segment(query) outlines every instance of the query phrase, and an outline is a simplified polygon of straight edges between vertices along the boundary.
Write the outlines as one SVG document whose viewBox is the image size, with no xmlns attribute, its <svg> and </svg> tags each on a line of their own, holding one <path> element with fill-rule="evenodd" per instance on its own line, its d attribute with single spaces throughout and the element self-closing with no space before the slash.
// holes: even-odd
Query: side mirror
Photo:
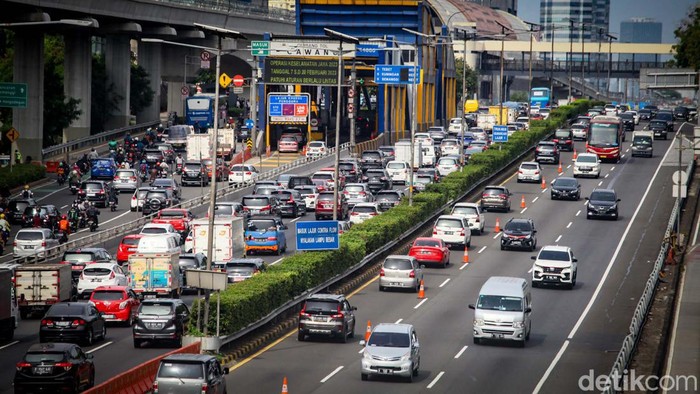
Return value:
<svg viewBox="0 0 700 394">
<path fill-rule="evenodd" d="M 364 346 L 366 345 L 366 341 L 364 340 L 360 340 L 359 343 L 360 346 Z"/>
<path fill-rule="evenodd" d="M 533 310 L 529 307 L 528 306 L 525 310 L 525 313 L 531 313 L 532 311 Z"/>
<path fill-rule="evenodd" d="M 474 309 L 474 310 L 476 309 L 474 305 L 475 304 L 469 304 L 468 307 L 470 309 Z"/>
</svg>

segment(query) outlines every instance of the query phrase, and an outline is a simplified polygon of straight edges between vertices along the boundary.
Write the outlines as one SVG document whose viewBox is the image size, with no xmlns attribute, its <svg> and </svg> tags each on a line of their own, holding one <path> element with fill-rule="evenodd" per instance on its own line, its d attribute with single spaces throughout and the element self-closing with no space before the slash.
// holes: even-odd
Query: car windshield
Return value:
<svg viewBox="0 0 700 394">
<path fill-rule="evenodd" d="M 438 247 L 440 246 L 440 242 L 439 240 L 427 239 L 419 239 L 415 241 L 414 246 L 423 246 L 434 247 Z"/>
<path fill-rule="evenodd" d="M 374 347 L 388 347 L 405 348 L 409 347 L 410 343 L 410 336 L 406 333 L 377 332 L 374 332 L 370 337 L 367 346 Z"/>
<path fill-rule="evenodd" d="M 33 241 L 42 240 L 43 238 L 43 232 L 39 231 L 19 231 L 16 236 L 15 238 L 16 240 L 27 241 Z"/>
<path fill-rule="evenodd" d="M 616 201 L 616 197 L 614 193 L 601 191 L 595 191 L 590 195 L 590 200 L 603 201 L 607 201 L 612 202 Z"/>
<path fill-rule="evenodd" d="M 304 309 L 308 312 L 334 312 L 338 310 L 338 302 L 330 300 L 329 301 L 315 300 L 307 300 Z"/>
<path fill-rule="evenodd" d="M 443 219 L 438 219 L 434 227 L 453 228 L 462 228 L 463 226 L 461 220 L 455 219 L 451 219 L 441 218 Z"/>
<path fill-rule="evenodd" d="M 186 214 L 184 212 L 175 210 L 161 210 L 159 214 L 161 216 L 159 217 L 176 218 L 185 218 Z"/>
<path fill-rule="evenodd" d="M 162 361 L 161 365 L 158 371 L 158 377 L 164 378 L 191 379 L 203 379 L 203 364 L 196 362 L 183 362 L 179 361 L 175 362 Z"/>
<path fill-rule="evenodd" d="M 142 304 L 139 310 L 139 314 L 148 315 L 157 315 L 155 316 L 169 315 L 172 309 L 172 305 L 168 303 L 149 303 L 147 304 Z"/>
<path fill-rule="evenodd" d="M 538 259 L 548 260 L 565 261 L 569 261 L 569 256 L 568 252 L 564 251 L 546 250 L 542 250 L 539 255 Z"/>
<path fill-rule="evenodd" d="M 64 352 L 27 352 L 24 357 L 24 361 L 30 363 L 46 363 L 48 364 L 63 361 L 65 357 Z"/>
<path fill-rule="evenodd" d="M 167 233 L 167 230 L 165 228 L 157 227 L 147 227 L 143 229 L 142 229 L 141 233 L 144 234 L 163 234 Z"/>
<path fill-rule="evenodd" d="M 252 231 L 263 231 L 267 229 L 276 229 L 276 224 L 274 220 L 270 219 L 255 219 L 248 222 L 248 229 Z"/>
<path fill-rule="evenodd" d="M 482 295 L 479 296 L 477 304 L 477 309 L 489 310 L 506 311 L 521 312 L 523 309 L 522 302 L 522 298 L 496 295 Z"/>
<path fill-rule="evenodd" d="M 410 260 L 406 259 L 387 258 L 384 262 L 383 267 L 387 269 L 398 270 L 410 270 L 414 268 Z"/>
<path fill-rule="evenodd" d="M 511 221 L 506 225 L 505 230 L 510 231 L 524 232 L 528 232 L 531 231 L 531 227 L 529 223 L 528 222 L 516 221 Z"/>
<path fill-rule="evenodd" d="M 99 290 L 92 293 L 91 299 L 95 300 L 104 301 L 114 301 L 121 300 L 125 298 L 123 291 L 119 290 L 112 291 L 104 290 Z"/>
<path fill-rule="evenodd" d="M 49 310 L 45 316 L 55 316 L 78 315 L 82 315 L 84 311 L 86 304 L 82 305 L 78 304 L 54 304 Z"/>
<path fill-rule="evenodd" d="M 597 162 L 597 158 L 593 156 L 588 156 L 580 155 L 582 156 L 578 156 L 577 161 L 583 163 L 595 163 Z"/>
<path fill-rule="evenodd" d="M 95 261 L 95 259 L 92 253 L 66 253 L 65 255 L 64 253 L 63 261 L 76 262 L 81 263 L 86 262 Z"/>
<path fill-rule="evenodd" d="M 456 215 L 461 215 L 466 216 L 473 215 L 477 215 L 477 209 L 476 207 L 468 206 L 456 206 L 455 208 L 454 206 L 452 213 Z"/>
<path fill-rule="evenodd" d="M 260 197 L 243 197 L 242 202 L 244 206 L 257 206 L 257 207 L 270 205 L 269 204 L 269 200 L 268 198 Z"/>
</svg>

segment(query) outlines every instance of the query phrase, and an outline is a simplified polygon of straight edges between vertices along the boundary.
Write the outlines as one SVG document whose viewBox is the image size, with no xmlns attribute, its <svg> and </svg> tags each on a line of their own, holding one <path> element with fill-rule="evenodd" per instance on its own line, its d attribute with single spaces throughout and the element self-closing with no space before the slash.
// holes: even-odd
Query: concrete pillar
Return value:
<svg viewBox="0 0 700 394">
<path fill-rule="evenodd" d="M 112 117 L 108 120 L 105 129 L 108 130 L 124 127 L 129 125 L 130 113 L 130 73 L 131 68 L 130 39 L 128 36 L 115 35 L 108 35 L 106 39 L 106 50 L 105 55 L 106 67 L 106 71 L 109 84 L 113 85 L 113 92 L 119 99 L 117 105 L 117 109 L 112 113 Z"/>
<path fill-rule="evenodd" d="M 74 98 L 79 100 L 78 109 L 82 112 L 79 118 L 63 131 L 63 143 L 90 135 L 91 115 L 91 93 L 92 61 L 91 40 L 90 35 L 69 33 L 64 35 L 65 45 L 64 70 L 64 92 L 67 98 Z"/>
<path fill-rule="evenodd" d="M 138 61 L 148 74 L 150 86 L 154 93 L 153 100 L 150 106 L 144 109 L 142 113 L 137 115 L 137 122 L 141 123 L 149 121 L 160 120 L 161 79 L 162 71 L 162 44 L 158 43 L 149 43 L 139 42 L 138 54 L 139 53 Z"/>
<path fill-rule="evenodd" d="M 20 34 L 15 35 L 15 49 L 13 63 L 13 82 L 27 84 L 27 107 L 13 109 L 13 127 L 19 131 L 20 137 L 13 145 L 11 156 L 14 161 L 14 150 L 18 148 L 25 161 L 29 155 L 34 162 L 43 159 L 41 155 L 43 136 L 44 86 L 44 38 L 43 33 L 31 33 L 27 31 Z"/>
<path fill-rule="evenodd" d="M 183 80 L 167 80 L 167 113 L 176 112 L 178 116 L 184 116 L 185 113 L 184 108 L 184 99 L 181 93 L 181 89 L 183 85 Z"/>
</svg>

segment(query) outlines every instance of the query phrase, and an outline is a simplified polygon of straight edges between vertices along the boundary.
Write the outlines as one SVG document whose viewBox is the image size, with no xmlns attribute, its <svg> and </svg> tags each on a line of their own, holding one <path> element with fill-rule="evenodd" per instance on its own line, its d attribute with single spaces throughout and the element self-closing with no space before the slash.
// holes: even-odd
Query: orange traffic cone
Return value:
<svg viewBox="0 0 700 394">
<path fill-rule="evenodd" d="M 496 218 L 496 222 L 494 232 L 496 232 L 497 233 L 501 231 L 500 227 L 500 223 L 499 218 Z"/>
<path fill-rule="evenodd" d="M 421 278 L 419 291 L 418 295 L 418 299 L 424 299 L 425 297 L 424 282 Z"/>
<path fill-rule="evenodd" d="M 578 156 L 577 153 L 578 152 L 574 149 L 573 155 L 573 159 L 576 160 Z"/>
<path fill-rule="evenodd" d="M 463 257 L 463 263 L 465 264 L 469 263 L 468 247 L 465 245 Z"/>
<path fill-rule="evenodd" d="M 545 179 L 546 178 L 542 177 L 541 182 L 541 188 L 542 190 L 546 189 L 546 186 Z"/>
<path fill-rule="evenodd" d="M 524 209 L 525 208 L 526 208 L 525 198 L 524 195 L 522 195 L 520 207 Z"/>
<path fill-rule="evenodd" d="M 561 163 L 561 161 L 559 161 L 558 170 L 557 169 L 558 173 L 562 173 L 563 171 Z"/>
<path fill-rule="evenodd" d="M 288 388 L 286 375 L 283 379 L 282 391 L 280 392 L 283 394 L 288 394 Z"/>
<path fill-rule="evenodd" d="M 371 334 L 371 323 L 368 319 L 366 330 L 365 337 L 365 341 L 368 341 Z"/>
</svg>

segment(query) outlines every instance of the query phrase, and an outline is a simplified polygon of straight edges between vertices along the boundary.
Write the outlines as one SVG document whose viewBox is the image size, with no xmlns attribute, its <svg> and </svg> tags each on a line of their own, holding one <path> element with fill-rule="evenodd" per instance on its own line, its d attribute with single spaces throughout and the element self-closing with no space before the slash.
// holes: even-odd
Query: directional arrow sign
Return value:
<svg viewBox="0 0 700 394">
<path fill-rule="evenodd" d="M 0 83 L 0 107 L 11 108 L 27 108 L 27 84 L 23 83 Z"/>
<path fill-rule="evenodd" d="M 226 88 L 231 84 L 232 80 L 226 73 L 222 73 L 219 79 L 219 81 L 220 85 L 224 88 Z"/>
</svg>

